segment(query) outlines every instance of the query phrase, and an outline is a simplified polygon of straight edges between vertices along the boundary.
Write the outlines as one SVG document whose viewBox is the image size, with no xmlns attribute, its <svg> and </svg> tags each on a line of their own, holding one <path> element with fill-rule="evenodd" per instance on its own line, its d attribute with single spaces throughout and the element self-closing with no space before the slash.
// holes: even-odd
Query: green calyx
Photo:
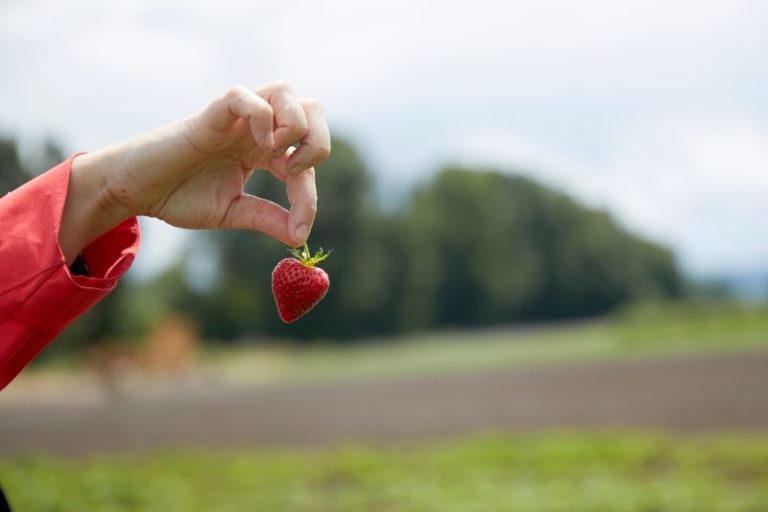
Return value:
<svg viewBox="0 0 768 512">
<path fill-rule="evenodd" d="M 295 248 L 289 250 L 290 253 L 304 265 L 308 267 L 314 267 L 318 263 L 326 259 L 332 251 L 324 252 L 322 248 L 314 255 L 311 254 L 306 242 L 300 250 Z"/>
</svg>

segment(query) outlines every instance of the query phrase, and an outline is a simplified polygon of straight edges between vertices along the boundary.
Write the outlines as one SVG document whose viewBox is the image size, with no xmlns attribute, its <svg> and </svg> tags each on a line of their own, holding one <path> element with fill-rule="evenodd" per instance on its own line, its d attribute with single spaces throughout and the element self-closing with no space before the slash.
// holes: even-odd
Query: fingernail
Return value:
<svg viewBox="0 0 768 512">
<path fill-rule="evenodd" d="M 294 232 L 294 237 L 297 242 L 305 242 L 308 236 L 309 232 L 309 226 L 306 224 L 301 224 L 297 226 Z"/>
</svg>

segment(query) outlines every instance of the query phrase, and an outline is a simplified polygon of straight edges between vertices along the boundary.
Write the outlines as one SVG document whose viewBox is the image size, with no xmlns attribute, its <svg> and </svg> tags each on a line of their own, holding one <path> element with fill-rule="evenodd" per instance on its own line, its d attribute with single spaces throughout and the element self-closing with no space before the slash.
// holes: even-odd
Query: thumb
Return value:
<svg viewBox="0 0 768 512">
<path fill-rule="evenodd" d="M 226 229 L 242 229 L 259 231 L 289 246 L 295 245 L 288 231 L 288 224 L 289 212 L 281 206 L 271 201 L 242 192 L 232 203 L 219 227 Z"/>
</svg>

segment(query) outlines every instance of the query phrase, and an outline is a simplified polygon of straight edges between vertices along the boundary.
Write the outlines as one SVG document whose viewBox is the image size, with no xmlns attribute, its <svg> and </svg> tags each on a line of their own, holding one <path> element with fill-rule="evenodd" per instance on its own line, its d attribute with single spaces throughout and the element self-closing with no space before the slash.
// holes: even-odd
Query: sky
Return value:
<svg viewBox="0 0 768 512">
<path fill-rule="evenodd" d="M 701 277 L 768 269 L 768 99 L 768 2 L 729 0 L 646 0 L 642 2 L 587 0 L 496 1 L 346 0 L 274 2 L 237 0 L 125 1 L 4 0 L 0 5 L 0 130 L 30 138 L 51 135 L 70 151 L 93 150 L 196 112 L 231 85 L 255 86 L 277 79 L 287 79 L 301 96 L 315 97 L 325 105 L 332 131 L 355 142 L 384 190 L 398 191 L 425 180 L 444 163 L 456 162 L 522 173 L 567 192 L 590 205 L 609 210 L 627 228 L 673 247 L 688 274 Z M 144 244 L 136 265 L 141 273 L 152 274 L 174 259 L 185 235 L 158 222 L 144 222 Z"/>
</svg>

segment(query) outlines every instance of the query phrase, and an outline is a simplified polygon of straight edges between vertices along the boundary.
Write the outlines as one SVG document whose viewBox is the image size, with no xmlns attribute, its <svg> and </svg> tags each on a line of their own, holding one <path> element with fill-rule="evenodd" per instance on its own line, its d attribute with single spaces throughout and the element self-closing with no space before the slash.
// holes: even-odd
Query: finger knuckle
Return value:
<svg viewBox="0 0 768 512">
<path fill-rule="evenodd" d="M 299 140 L 305 136 L 308 132 L 308 125 L 305 119 L 297 122 L 289 127 L 289 131 L 291 136 L 296 139 Z"/>
<path fill-rule="evenodd" d="M 259 101 L 254 103 L 253 108 L 253 113 L 255 116 L 264 120 L 272 118 L 273 112 L 272 107 L 266 102 Z"/>
<path fill-rule="evenodd" d="M 322 146 L 317 148 L 316 153 L 316 157 L 318 162 L 321 162 L 326 160 L 330 157 L 331 151 L 331 147 Z"/>
<path fill-rule="evenodd" d="M 270 84 L 269 88 L 275 91 L 284 92 L 292 92 L 293 89 L 290 83 L 285 80 L 276 80 Z"/>
<path fill-rule="evenodd" d="M 302 100 L 302 104 L 305 108 L 322 113 L 324 113 L 324 108 L 320 102 L 314 98 L 306 98 Z"/>
<path fill-rule="evenodd" d="M 227 89 L 224 96 L 229 99 L 235 99 L 240 98 L 244 95 L 248 93 L 248 89 L 241 85 L 237 85 L 231 87 Z"/>
<path fill-rule="evenodd" d="M 318 209 L 318 201 L 316 196 L 312 196 L 314 197 L 309 198 L 306 204 L 306 208 L 309 213 L 314 217 L 317 213 Z"/>
</svg>

